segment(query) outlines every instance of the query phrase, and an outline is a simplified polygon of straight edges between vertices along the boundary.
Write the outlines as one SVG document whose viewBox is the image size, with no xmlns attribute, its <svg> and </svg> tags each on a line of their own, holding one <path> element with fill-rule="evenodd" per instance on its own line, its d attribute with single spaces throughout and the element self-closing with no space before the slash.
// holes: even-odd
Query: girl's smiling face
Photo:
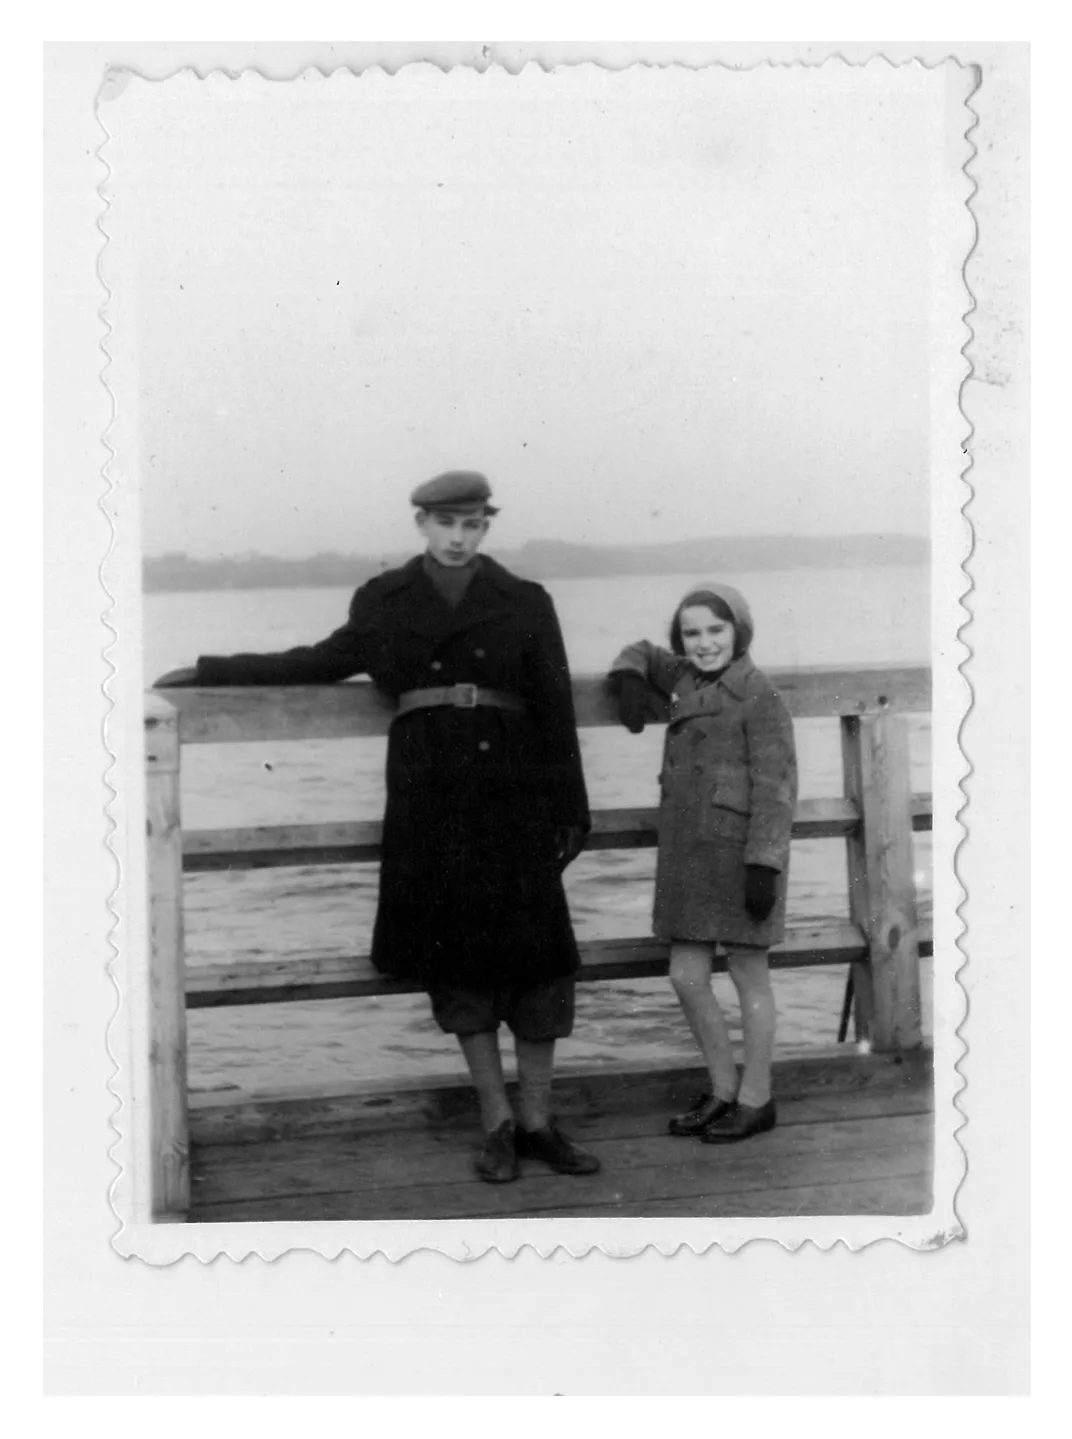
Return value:
<svg viewBox="0 0 1072 1439">
<path fill-rule="evenodd" d="M 732 662 L 736 636 L 736 627 L 732 622 L 722 619 L 707 605 L 686 606 L 680 613 L 680 630 L 684 655 L 702 672 L 714 672 L 725 668 Z"/>
</svg>

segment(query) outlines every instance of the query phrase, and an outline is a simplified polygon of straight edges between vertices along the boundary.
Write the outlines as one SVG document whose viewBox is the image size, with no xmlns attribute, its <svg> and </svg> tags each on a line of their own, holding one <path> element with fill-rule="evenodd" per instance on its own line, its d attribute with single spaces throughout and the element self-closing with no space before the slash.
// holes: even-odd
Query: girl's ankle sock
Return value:
<svg viewBox="0 0 1072 1439">
<path fill-rule="evenodd" d="M 761 1108 L 771 1100 L 771 1090 L 769 1085 L 764 1089 L 757 1085 L 752 1088 L 746 1088 L 743 1084 L 736 1101 L 741 1105 L 750 1108 Z"/>
<path fill-rule="evenodd" d="M 738 1097 L 740 1075 L 735 1062 L 730 1058 L 727 1062 L 716 1065 L 711 1075 L 711 1083 L 712 1093 L 715 1098 L 724 1102 L 734 1102 Z"/>
</svg>

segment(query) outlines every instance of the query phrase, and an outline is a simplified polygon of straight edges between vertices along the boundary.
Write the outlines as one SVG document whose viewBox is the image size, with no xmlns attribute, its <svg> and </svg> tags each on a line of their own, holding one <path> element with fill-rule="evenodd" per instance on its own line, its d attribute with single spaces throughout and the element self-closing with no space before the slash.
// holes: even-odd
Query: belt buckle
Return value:
<svg viewBox="0 0 1072 1439">
<path fill-rule="evenodd" d="M 472 709 L 477 707 L 477 686 L 473 684 L 457 684 L 454 688 L 455 693 L 454 706 L 465 709 Z"/>
</svg>

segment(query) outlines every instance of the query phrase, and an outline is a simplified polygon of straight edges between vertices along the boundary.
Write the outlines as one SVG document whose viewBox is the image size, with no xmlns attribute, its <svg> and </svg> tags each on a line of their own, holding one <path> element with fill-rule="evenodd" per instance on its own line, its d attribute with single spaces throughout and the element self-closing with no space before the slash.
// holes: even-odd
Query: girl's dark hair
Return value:
<svg viewBox="0 0 1072 1439">
<path fill-rule="evenodd" d="M 721 620 L 735 625 L 737 632 L 735 636 L 734 658 L 738 657 L 738 647 L 741 641 L 740 626 L 734 614 L 726 602 L 720 596 L 708 591 L 698 591 L 689 594 L 680 602 L 671 621 L 669 633 L 671 649 L 675 654 L 684 655 L 681 620 L 682 611 L 687 607 L 706 606 Z"/>
</svg>

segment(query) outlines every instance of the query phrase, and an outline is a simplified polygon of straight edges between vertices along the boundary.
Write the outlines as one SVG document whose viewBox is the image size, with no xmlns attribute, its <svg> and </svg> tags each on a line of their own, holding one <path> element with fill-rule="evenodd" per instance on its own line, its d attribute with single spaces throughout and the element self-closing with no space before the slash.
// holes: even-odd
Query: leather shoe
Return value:
<svg viewBox="0 0 1072 1439">
<path fill-rule="evenodd" d="M 516 1132 L 516 1150 L 520 1156 L 539 1160 L 547 1164 L 554 1172 L 565 1175 L 590 1175 L 599 1172 L 601 1168 L 600 1161 L 593 1155 L 580 1149 L 552 1123 L 538 1130 L 529 1131 L 519 1127 Z"/>
<path fill-rule="evenodd" d="M 485 1134 L 482 1147 L 474 1161 L 475 1172 L 482 1181 L 490 1183 L 507 1183 L 519 1179 L 520 1172 L 515 1145 L 515 1128 L 511 1121 L 505 1120 L 494 1130 Z"/>
<path fill-rule="evenodd" d="M 727 1113 L 709 1123 L 700 1134 L 701 1143 L 718 1144 L 738 1142 L 775 1128 L 776 1122 L 775 1103 L 771 1100 L 758 1108 L 736 1102 Z"/>
<path fill-rule="evenodd" d="M 721 1100 L 712 1094 L 706 1093 L 698 1098 L 690 1109 L 671 1118 L 668 1125 L 669 1133 L 676 1136 L 693 1137 L 699 1134 L 708 1124 L 724 1115 L 734 1107 L 734 1101 Z"/>
</svg>

